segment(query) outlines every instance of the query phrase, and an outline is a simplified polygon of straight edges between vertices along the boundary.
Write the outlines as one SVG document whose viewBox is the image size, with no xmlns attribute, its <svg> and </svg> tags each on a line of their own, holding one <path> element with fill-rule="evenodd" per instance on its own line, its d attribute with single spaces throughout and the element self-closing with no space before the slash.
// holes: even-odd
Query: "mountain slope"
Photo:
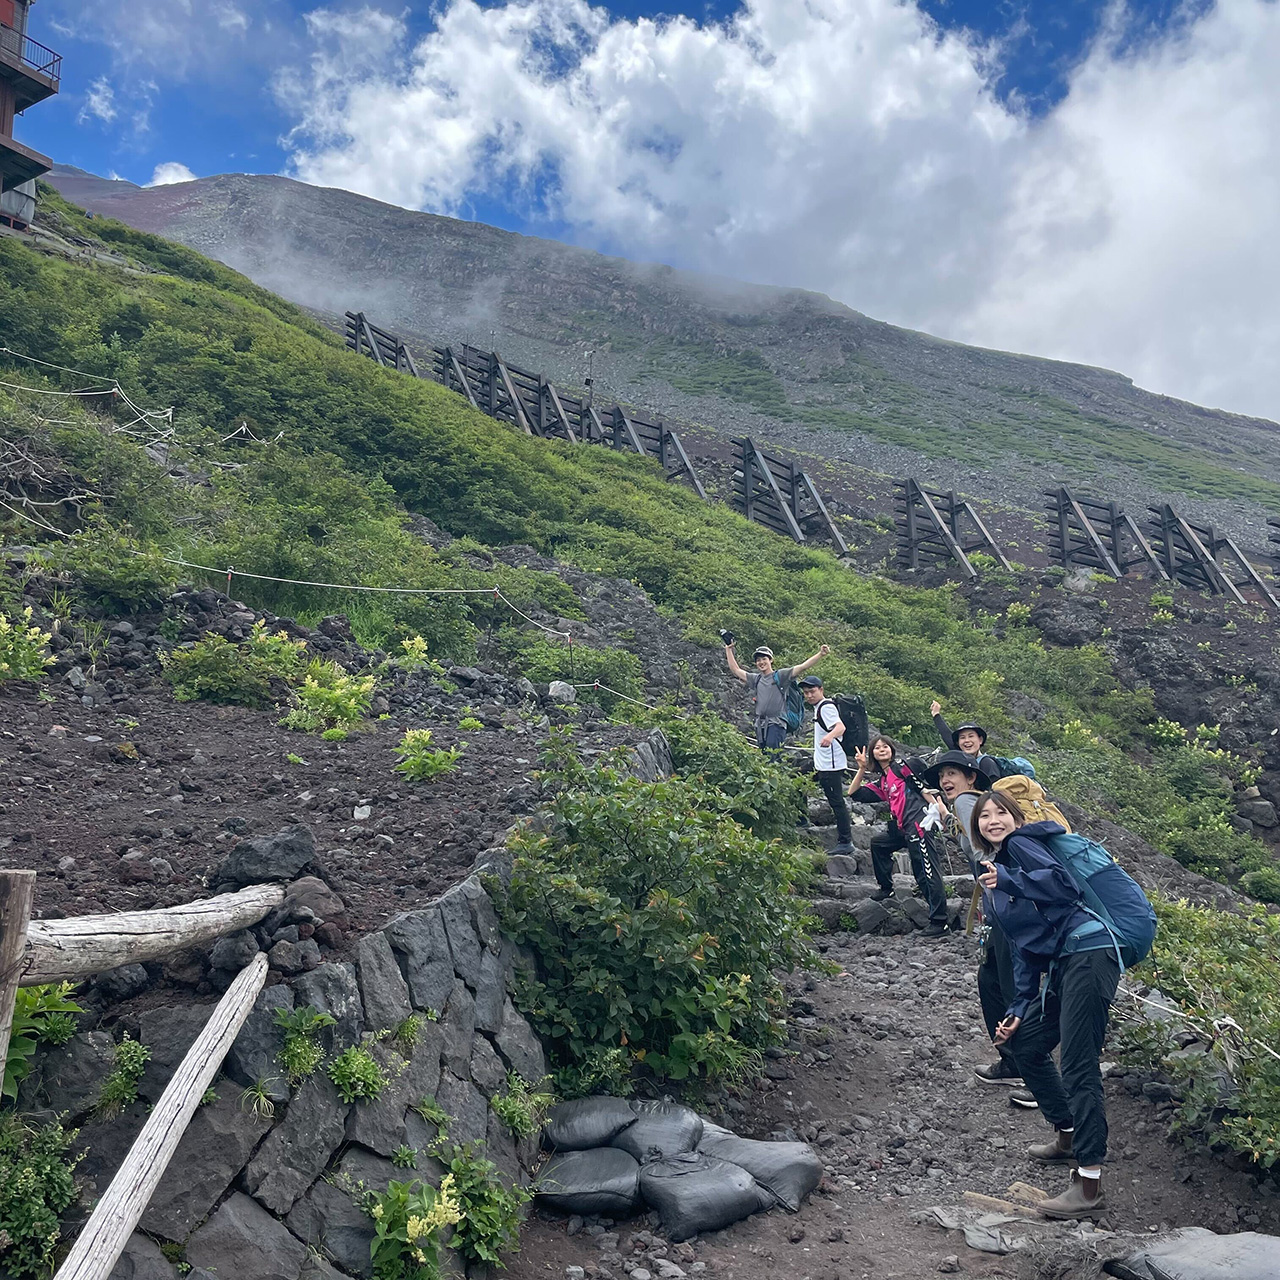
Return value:
<svg viewBox="0 0 1280 1280">
<path fill-rule="evenodd" d="M 592 350 L 597 383 L 619 397 L 723 434 L 747 430 L 767 440 L 895 474 L 910 470 L 940 482 L 1037 508 L 1043 481 L 1059 477 L 1141 509 L 1148 498 L 1191 496 L 1187 508 L 1259 536 L 1262 511 L 1280 512 L 1280 428 L 1270 422 L 1207 409 L 1145 391 L 1115 372 L 950 343 L 870 319 L 819 294 L 738 283 L 610 257 L 473 223 L 408 211 L 343 191 L 310 187 L 278 176 L 226 175 L 147 190 L 63 168 L 51 180 L 85 207 L 192 246 L 306 307 L 332 315 L 357 308 L 415 340 L 473 341 L 571 384 L 581 383 Z"/>
</svg>

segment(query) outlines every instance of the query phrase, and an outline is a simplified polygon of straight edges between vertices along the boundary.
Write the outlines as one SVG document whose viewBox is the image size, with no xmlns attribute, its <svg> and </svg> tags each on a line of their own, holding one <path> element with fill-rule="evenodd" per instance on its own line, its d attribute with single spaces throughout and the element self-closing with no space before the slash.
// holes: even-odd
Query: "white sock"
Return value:
<svg viewBox="0 0 1280 1280">
<path fill-rule="evenodd" d="M 1074 1131 L 1073 1127 L 1069 1126 L 1070 1127 L 1062 1127 L 1057 1130 L 1057 1132 L 1065 1134 L 1072 1134 Z"/>
<path fill-rule="evenodd" d="M 1087 1178 L 1093 1180 L 1100 1180 L 1101 1169 L 1092 1169 L 1078 1168 L 1078 1172 L 1082 1178 Z"/>
</svg>

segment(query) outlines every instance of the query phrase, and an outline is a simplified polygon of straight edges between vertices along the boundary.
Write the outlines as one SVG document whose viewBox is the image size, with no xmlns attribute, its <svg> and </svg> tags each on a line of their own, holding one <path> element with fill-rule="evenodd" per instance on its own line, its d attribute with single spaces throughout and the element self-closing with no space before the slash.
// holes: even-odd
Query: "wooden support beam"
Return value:
<svg viewBox="0 0 1280 1280">
<path fill-rule="evenodd" d="M 557 389 L 554 384 L 548 381 L 545 385 L 545 391 L 554 413 L 562 425 L 566 439 L 572 443 L 577 443 L 578 439 L 570 419 L 563 408 Z"/>
<path fill-rule="evenodd" d="M 1267 603 L 1273 608 L 1280 611 L 1280 601 L 1266 585 L 1251 563 L 1231 537 L 1224 535 L 1217 541 L 1226 548 L 1244 571 L 1246 581 L 1263 596 Z"/>
<path fill-rule="evenodd" d="M 27 929 L 25 956 L 19 967 L 18 985 L 28 986 L 64 980 L 77 980 L 127 964 L 159 959 L 255 924 L 283 900 L 285 889 L 280 884 L 259 884 L 242 890 L 163 909 L 34 921 Z"/>
<path fill-rule="evenodd" d="M 1212 587 L 1216 586 L 1221 593 L 1230 595 L 1240 604 L 1246 603 L 1238 588 L 1222 571 L 1216 560 L 1192 526 L 1167 503 L 1164 509 L 1168 517 L 1167 526 L 1181 536 L 1193 559 L 1199 566 Z"/>
<path fill-rule="evenodd" d="M 368 354 L 380 365 L 385 366 L 385 362 L 373 333 L 373 329 L 362 311 L 358 315 L 359 333 L 370 348 Z"/>
<path fill-rule="evenodd" d="M 593 405 L 588 404 L 586 412 L 588 421 L 587 441 L 591 443 L 606 444 L 606 433 L 599 414 Z M 595 439 L 590 438 L 594 432 Z"/>
<path fill-rule="evenodd" d="M 968 577 L 976 577 L 977 573 L 940 512 L 928 494 L 913 477 L 906 481 L 907 504 L 909 517 L 917 505 L 921 507 L 946 551 Z M 913 548 L 917 545 L 918 537 L 912 541 Z"/>
<path fill-rule="evenodd" d="M 817 513 L 824 524 L 827 532 L 843 556 L 848 554 L 848 545 L 833 520 L 815 484 L 807 472 L 801 471 L 798 476 L 799 484 L 805 488 L 817 509 Z"/>
<path fill-rule="evenodd" d="M 975 508 L 966 500 L 961 503 L 961 510 L 968 515 L 976 527 L 982 539 L 1006 571 L 1012 572 L 1012 566 L 988 530 Z"/>
<path fill-rule="evenodd" d="M 671 476 L 678 476 L 682 472 L 687 475 L 699 497 L 705 501 L 708 500 L 706 492 L 686 453 L 677 433 L 667 431 L 665 436 L 669 438 L 669 444 L 676 452 L 679 464 Z"/>
<path fill-rule="evenodd" d="M 513 408 L 517 425 L 527 434 L 531 435 L 535 434 L 524 411 L 523 405 L 516 393 L 508 370 L 498 354 L 494 352 L 491 357 L 494 366 Z M 491 409 L 491 416 L 497 416 L 495 399 L 494 405 Z"/>
<path fill-rule="evenodd" d="M 405 370 L 416 378 L 420 377 L 418 369 L 410 351 L 404 343 L 400 342 L 397 349 L 397 367 L 400 367 L 400 360 L 403 356 Z"/>
<path fill-rule="evenodd" d="M 471 407 L 478 410 L 479 407 L 469 381 L 451 347 L 444 348 L 448 368 L 451 368 L 459 384 L 459 391 L 465 395 Z"/>
<path fill-rule="evenodd" d="M 1152 567 L 1161 580 L 1168 581 L 1169 577 L 1154 550 L 1132 517 L 1126 513 L 1120 513 L 1120 527 L 1127 529 L 1142 555 L 1140 560 L 1127 561 L 1123 568 L 1126 573 L 1129 567 L 1144 560 Z M 1116 543 L 1117 557 L 1119 559 L 1119 543 Z"/>
<path fill-rule="evenodd" d="M 799 543 L 804 543 L 806 538 L 790 509 L 781 492 L 766 457 L 752 442 L 747 441 L 751 454 L 762 474 L 768 489 L 781 513 L 788 531 L 794 540 Z"/>
<path fill-rule="evenodd" d="M 1103 544 L 1092 522 L 1073 495 L 1065 487 L 1060 490 L 1060 501 L 1068 512 L 1074 517 L 1089 547 L 1107 573 L 1116 578 L 1122 577 L 1121 571 L 1112 555 Z"/>
<path fill-rule="evenodd" d="M 156 1190 L 181 1139 L 263 987 L 268 967 L 266 953 L 259 952 L 233 981 L 168 1084 L 125 1159 L 56 1273 L 55 1280 L 106 1280 Z"/>
<path fill-rule="evenodd" d="M 0 1081 L 2 1077 L 12 1029 L 15 1002 L 26 943 L 37 872 L 30 870 L 0 870 Z"/>
<path fill-rule="evenodd" d="M 615 403 L 613 411 L 615 428 L 615 443 L 617 439 L 618 426 L 620 422 L 626 434 L 627 440 L 635 451 L 642 456 L 649 456 L 639 436 L 633 423 L 621 406 Z"/>
</svg>

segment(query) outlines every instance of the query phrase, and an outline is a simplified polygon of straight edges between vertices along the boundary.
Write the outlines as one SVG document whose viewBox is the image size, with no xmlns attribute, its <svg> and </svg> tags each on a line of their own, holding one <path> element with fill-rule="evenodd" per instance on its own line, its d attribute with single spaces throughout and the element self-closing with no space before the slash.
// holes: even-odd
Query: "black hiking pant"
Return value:
<svg viewBox="0 0 1280 1280">
<path fill-rule="evenodd" d="M 1121 973 L 1115 952 L 1108 947 L 1061 956 L 1055 964 L 1044 1000 L 1034 1002 L 1009 1043 L 1025 1083 L 1034 1095 L 1045 1118 L 1057 1129 L 1074 1126 L 1073 1153 L 1080 1166 L 1100 1165 L 1106 1154 L 1108 1132 L 1099 1062 L 1112 1004 Z M 1053 1062 L 1052 1052 L 1060 1045 L 1060 1068 Z"/>
<path fill-rule="evenodd" d="M 820 788 L 832 809 L 837 830 L 838 842 L 842 845 L 851 845 L 851 818 L 845 794 L 846 778 L 846 770 L 817 770 L 814 775 Z"/>
<path fill-rule="evenodd" d="M 977 972 L 977 983 L 984 1023 L 993 1041 L 997 1027 L 1015 998 L 1011 952 L 1007 937 L 996 921 L 992 920 L 986 924 L 987 931 L 981 959 Z M 1004 1062 L 1016 1069 L 1016 1063 L 1009 1044 L 998 1046 L 999 1055 Z"/>
<path fill-rule="evenodd" d="M 891 892 L 893 888 L 893 854 L 904 847 L 909 854 L 912 871 L 929 908 L 931 924 L 947 925 L 946 893 L 942 878 L 941 854 L 936 835 L 912 826 L 905 832 L 891 819 L 885 833 L 872 836 L 871 849 L 874 875 L 880 887 Z"/>
</svg>

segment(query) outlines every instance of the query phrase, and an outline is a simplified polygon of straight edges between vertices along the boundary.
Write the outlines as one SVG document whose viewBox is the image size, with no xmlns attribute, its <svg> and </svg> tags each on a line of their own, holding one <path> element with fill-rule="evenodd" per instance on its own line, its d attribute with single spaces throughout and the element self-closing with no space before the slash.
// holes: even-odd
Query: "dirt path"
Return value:
<svg viewBox="0 0 1280 1280">
<path fill-rule="evenodd" d="M 702 1273 L 733 1280 L 909 1280 L 942 1272 L 977 1277 L 1028 1275 L 1013 1258 L 969 1250 L 960 1234 L 913 1223 L 913 1209 L 958 1203 L 965 1189 L 998 1196 L 1019 1179 L 1057 1194 L 1066 1172 L 1029 1161 L 1024 1148 L 1047 1132 L 1038 1112 L 1010 1107 L 1007 1088 L 978 1084 L 971 1067 L 990 1058 L 974 986 L 975 945 L 961 935 L 930 943 L 917 935 L 883 938 L 838 934 L 829 938 L 827 955 L 845 971 L 837 977 L 792 982 L 794 1030 L 803 1038 L 788 1046 L 791 1055 L 768 1062 L 769 1076 L 729 1104 L 726 1124 L 749 1137 L 797 1136 L 815 1143 L 828 1169 L 823 1184 L 796 1216 L 774 1210 L 684 1246 L 669 1246 L 660 1264 L 651 1248 L 626 1248 L 644 1220 L 617 1228 L 627 1266 L 612 1265 L 588 1231 L 569 1237 L 563 1218 L 536 1218 L 526 1229 L 522 1254 L 510 1263 L 510 1280 L 565 1276 L 565 1267 L 582 1266 L 587 1276 L 620 1276 L 635 1262 L 655 1277 Z M 1106 1081 L 1112 1144 L 1106 1185 L 1111 1207 L 1101 1226 L 1128 1232 L 1195 1224 L 1213 1229 L 1280 1232 L 1280 1196 L 1215 1156 L 1197 1155 L 1168 1141 L 1158 1105 L 1130 1093 L 1123 1076 Z"/>
</svg>

